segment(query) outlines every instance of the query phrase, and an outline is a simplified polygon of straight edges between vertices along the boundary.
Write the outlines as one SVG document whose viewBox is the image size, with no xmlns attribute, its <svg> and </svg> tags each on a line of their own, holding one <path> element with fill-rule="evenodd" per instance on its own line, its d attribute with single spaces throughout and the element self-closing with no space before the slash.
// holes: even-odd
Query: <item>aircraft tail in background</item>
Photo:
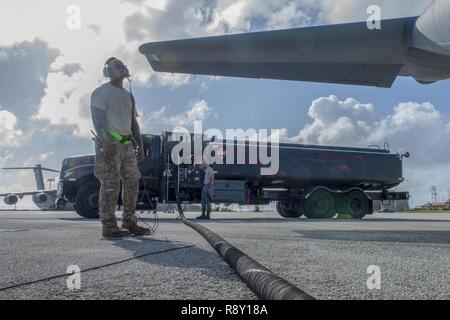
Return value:
<svg viewBox="0 0 450 320">
<path fill-rule="evenodd" d="M 35 205 L 42 210 L 59 210 L 64 209 L 62 205 L 56 205 L 56 194 L 57 190 L 53 189 L 51 190 L 45 188 L 44 178 L 43 175 L 43 171 L 51 172 L 55 173 L 59 173 L 59 171 L 43 167 L 40 163 L 33 167 L 6 167 L 1 170 L 33 170 L 35 178 L 36 186 L 36 191 L 2 194 L 0 194 L 0 197 L 4 197 L 4 202 L 8 205 L 14 205 L 21 199 L 25 196 L 32 196 L 32 199 Z"/>
</svg>

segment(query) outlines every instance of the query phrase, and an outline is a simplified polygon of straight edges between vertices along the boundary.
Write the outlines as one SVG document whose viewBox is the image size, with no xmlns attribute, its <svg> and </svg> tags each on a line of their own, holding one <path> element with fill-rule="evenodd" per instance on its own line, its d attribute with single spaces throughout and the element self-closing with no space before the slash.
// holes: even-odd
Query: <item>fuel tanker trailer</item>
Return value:
<svg viewBox="0 0 450 320">
<path fill-rule="evenodd" d="M 155 210 L 159 203 L 176 203 L 177 199 L 186 203 L 200 203 L 203 180 L 202 171 L 198 165 L 206 154 L 216 162 L 212 166 L 215 172 L 213 203 L 234 203 L 246 205 L 261 205 L 275 202 L 278 213 L 285 218 L 298 218 L 302 216 L 317 219 L 329 219 L 340 213 L 350 215 L 357 220 L 373 212 L 373 200 L 392 201 L 409 199 L 409 193 L 391 191 L 404 181 L 402 166 L 403 159 L 409 157 L 409 153 L 401 154 L 391 153 L 388 147 L 358 148 L 293 144 L 260 144 L 243 140 L 226 140 L 208 139 L 203 135 L 182 135 L 171 132 L 165 132 L 159 135 L 143 135 L 145 158 L 139 165 L 142 178 L 140 182 L 140 191 L 137 204 L 138 209 Z M 98 209 L 99 183 L 94 176 L 94 155 L 64 158 L 58 188 L 58 196 L 60 201 L 72 203 L 79 215 L 88 218 L 98 218 Z M 200 161 L 195 157 L 200 153 Z M 122 203 L 119 197 L 118 206 Z"/>
</svg>

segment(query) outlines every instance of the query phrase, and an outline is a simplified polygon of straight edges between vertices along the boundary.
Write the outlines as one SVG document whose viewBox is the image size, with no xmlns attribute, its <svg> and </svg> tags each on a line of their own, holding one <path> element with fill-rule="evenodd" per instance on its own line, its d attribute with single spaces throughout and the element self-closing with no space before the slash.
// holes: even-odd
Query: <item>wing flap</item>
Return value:
<svg viewBox="0 0 450 320">
<path fill-rule="evenodd" d="M 268 79 L 332 83 L 384 87 L 386 88 L 391 87 L 403 65 L 373 65 L 351 64 L 310 64 L 274 63 L 204 63 L 186 62 L 172 65 L 170 69 L 175 73 L 205 75 L 215 75 L 233 77 Z M 166 70 L 166 66 L 156 62 L 153 65 L 155 71 L 162 71 Z"/>
</svg>

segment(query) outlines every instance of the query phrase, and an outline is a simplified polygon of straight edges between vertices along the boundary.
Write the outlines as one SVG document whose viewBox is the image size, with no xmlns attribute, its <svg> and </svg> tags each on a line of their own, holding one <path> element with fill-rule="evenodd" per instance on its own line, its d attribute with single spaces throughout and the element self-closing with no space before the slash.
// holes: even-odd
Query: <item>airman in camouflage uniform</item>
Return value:
<svg viewBox="0 0 450 320">
<path fill-rule="evenodd" d="M 214 189 L 214 171 L 206 162 L 202 162 L 201 168 L 204 172 L 203 186 L 201 196 L 202 215 L 196 218 L 199 219 L 205 219 L 210 220 L 211 218 L 210 213 L 211 215 L 211 203 L 213 195 Z"/>
<path fill-rule="evenodd" d="M 105 63 L 104 76 L 111 78 L 110 82 L 102 85 L 93 92 L 91 98 L 91 104 L 92 118 L 97 134 L 95 169 L 95 175 L 101 184 L 99 200 L 99 212 L 103 228 L 103 237 L 114 238 L 130 235 L 145 235 L 150 233 L 150 229 L 138 226 L 135 210 L 139 189 L 140 175 L 137 162 L 144 158 L 143 144 L 138 123 L 136 119 L 136 112 L 134 104 L 134 97 L 128 91 L 123 88 L 123 80 L 129 76 L 128 68 L 117 58 L 111 58 Z M 122 181 L 122 197 L 124 206 L 122 228 L 118 228 L 115 212 L 115 208 L 117 204 L 120 191 L 120 181 Z M 138 147 L 136 153 L 132 142 L 134 138 Z"/>
</svg>

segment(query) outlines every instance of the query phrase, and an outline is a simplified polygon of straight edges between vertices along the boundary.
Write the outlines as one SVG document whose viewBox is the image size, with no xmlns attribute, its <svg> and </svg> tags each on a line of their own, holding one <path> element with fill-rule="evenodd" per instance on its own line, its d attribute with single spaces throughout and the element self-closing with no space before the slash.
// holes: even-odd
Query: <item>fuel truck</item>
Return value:
<svg viewBox="0 0 450 320">
<path fill-rule="evenodd" d="M 346 214 L 355 219 L 360 219 L 373 212 L 373 200 L 390 201 L 410 199 L 408 192 L 396 192 L 392 190 L 404 182 L 402 164 L 409 154 L 394 154 L 387 148 L 376 147 L 360 148 L 308 145 L 285 143 L 265 146 L 269 153 L 278 152 L 279 171 L 275 174 L 267 175 L 261 174 L 263 166 L 260 161 L 252 162 L 252 151 L 261 148 L 260 144 L 248 141 L 204 139 L 204 135 L 190 135 L 191 150 L 196 150 L 194 145 L 198 140 L 202 151 L 208 148 L 215 159 L 240 152 L 245 153 L 244 161 L 231 163 L 224 161 L 211 165 L 215 173 L 215 179 L 213 203 L 234 203 L 244 205 L 266 205 L 276 201 L 276 210 L 282 218 L 298 218 L 302 216 L 313 219 L 331 219 L 337 214 Z M 186 136 L 180 136 L 172 132 L 164 132 L 159 135 L 143 135 L 145 159 L 138 164 L 141 176 L 137 210 L 156 210 L 158 203 L 174 204 L 178 201 L 185 203 L 196 204 L 201 203 L 202 173 L 195 161 L 179 163 L 173 159 L 172 152 Z M 71 203 L 79 215 L 86 218 L 98 218 L 98 202 L 100 185 L 94 174 L 95 155 L 88 155 L 63 159 L 57 194 L 59 205 Z M 194 155 L 178 154 L 184 158 L 194 159 Z M 118 205 L 123 204 L 120 195 Z"/>
</svg>

